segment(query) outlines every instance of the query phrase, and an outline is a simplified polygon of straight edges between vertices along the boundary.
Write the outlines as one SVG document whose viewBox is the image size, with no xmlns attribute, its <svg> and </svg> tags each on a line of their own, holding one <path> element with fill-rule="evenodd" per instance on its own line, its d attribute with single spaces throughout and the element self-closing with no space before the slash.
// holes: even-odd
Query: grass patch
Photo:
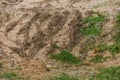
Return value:
<svg viewBox="0 0 120 80">
<path fill-rule="evenodd" d="M 117 53 L 120 53 L 120 13 L 118 13 L 116 17 L 116 22 L 115 26 L 116 30 L 117 33 L 113 36 L 114 44 L 109 47 L 109 50 L 113 55 Z"/>
<path fill-rule="evenodd" d="M 80 32 L 84 35 L 97 35 L 101 33 L 101 28 L 96 26 L 97 25 L 90 25 L 89 27 L 80 29 Z"/>
<path fill-rule="evenodd" d="M 117 26 L 120 26 L 120 13 L 118 13 L 116 17 L 116 22 Z"/>
<path fill-rule="evenodd" d="M 93 76 L 90 80 L 120 80 L 120 66 L 116 67 L 112 67 L 106 68 L 98 69 L 98 73 Z"/>
<path fill-rule="evenodd" d="M 93 12 L 91 13 L 92 15 L 88 17 L 83 20 L 83 23 L 90 24 L 96 24 L 96 25 L 102 22 L 103 22 L 105 17 L 99 13 L 97 12 Z"/>
<path fill-rule="evenodd" d="M 78 80 L 78 78 L 73 77 L 66 74 L 62 74 L 62 75 L 55 77 L 54 77 L 49 80 Z"/>
<path fill-rule="evenodd" d="M 114 44 L 110 46 L 109 49 L 109 50 L 111 53 L 112 54 L 120 53 L 120 45 Z"/>
<path fill-rule="evenodd" d="M 102 55 L 98 55 L 94 56 L 91 60 L 92 62 L 96 63 L 100 63 L 106 60 L 105 59 Z"/>
<path fill-rule="evenodd" d="M 113 37 L 115 43 L 120 44 L 120 13 L 118 13 L 116 17 L 116 21 L 115 28 L 117 29 L 116 32 L 117 32 Z"/>
<path fill-rule="evenodd" d="M 11 80 L 26 80 L 22 77 L 21 77 L 14 73 L 5 73 L 1 75 L 0 74 L 0 79 Z"/>
<path fill-rule="evenodd" d="M 83 25 L 87 25 L 85 27 L 80 29 L 81 34 L 86 35 L 90 35 L 94 36 L 95 35 L 99 35 L 100 34 L 102 30 L 100 24 L 101 26 L 101 24 L 105 19 L 106 18 L 102 15 L 98 13 L 93 13 L 92 15 L 88 17 L 83 20 Z"/>
<path fill-rule="evenodd" d="M 79 62 L 77 58 L 71 53 L 68 51 L 62 50 L 60 53 L 56 54 L 52 54 L 51 57 L 53 59 L 59 60 L 64 63 L 64 62 L 72 64 L 77 64 Z"/>
<path fill-rule="evenodd" d="M 116 22 L 115 27 L 117 30 L 116 29 L 117 33 L 113 36 L 114 41 L 116 44 L 120 44 L 120 13 L 118 13 L 116 17 Z"/>
<path fill-rule="evenodd" d="M 120 44 L 120 32 L 119 32 L 113 37 L 116 44 Z"/>
</svg>

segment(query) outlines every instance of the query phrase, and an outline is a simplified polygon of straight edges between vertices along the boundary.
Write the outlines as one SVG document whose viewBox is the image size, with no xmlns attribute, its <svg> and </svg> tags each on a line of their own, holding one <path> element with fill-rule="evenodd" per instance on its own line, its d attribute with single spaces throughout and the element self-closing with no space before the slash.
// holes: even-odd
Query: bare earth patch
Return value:
<svg viewBox="0 0 120 80">
<path fill-rule="evenodd" d="M 81 77 L 81 79 L 79 80 L 89 80 L 84 77 L 90 78 L 88 77 L 95 72 L 95 68 L 101 66 L 107 67 L 115 65 L 119 66 L 120 64 L 119 56 L 118 54 L 117 59 L 108 60 L 102 63 L 93 63 L 89 62 L 89 59 L 96 54 L 94 50 L 89 50 L 84 54 L 80 54 L 81 49 L 86 45 L 90 46 L 91 45 L 97 44 L 100 42 L 102 42 L 110 44 L 112 43 L 112 37 L 116 32 L 113 28 L 115 24 L 115 17 L 118 12 L 119 12 L 120 8 L 120 1 L 116 0 L 113 1 L 109 0 L 59 0 L 6 0 L 1 0 L 0 3 L 0 57 L 0 63 L 2 63 L 4 67 L 9 70 L 17 73 L 22 76 L 26 77 L 26 80 L 34 80 L 41 79 L 45 77 L 49 77 L 56 74 L 57 75 L 64 73 L 75 76 Z M 95 12 L 99 12 L 101 14 L 105 15 L 106 18 L 102 25 L 102 31 L 101 35 L 91 39 L 91 38 L 81 35 L 80 30 L 83 26 L 82 20 L 87 16 L 89 16 L 91 11 Z M 78 58 L 79 61 L 79 65 L 72 65 L 72 66 L 65 64 L 59 62 L 54 60 L 50 59 L 50 54 L 57 53 L 64 49 L 69 51 Z M 22 68 L 21 69 L 21 70 L 12 69 L 16 67 Z M 108 56 L 109 52 L 106 51 L 104 56 Z M 88 57 L 83 61 L 82 61 L 84 57 Z M 85 75 L 87 76 L 82 76 Z"/>
</svg>

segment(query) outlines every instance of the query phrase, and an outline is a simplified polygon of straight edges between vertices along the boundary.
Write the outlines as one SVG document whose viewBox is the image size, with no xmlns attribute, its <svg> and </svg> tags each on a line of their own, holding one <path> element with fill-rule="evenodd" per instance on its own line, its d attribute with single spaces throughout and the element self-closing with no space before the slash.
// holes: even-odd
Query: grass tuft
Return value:
<svg viewBox="0 0 120 80">
<path fill-rule="evenodd" d="M 115 43 L 120 44 L 120 32 L 119 32 L 113 37 L 115 42 Z"/>
<path fill-rule="evenodd" d="M 14 73 L 5 73 L 1 75 L 0 74 L 0 79 L 11 80 L 26 80 L 22 77 L 21 77 Z"/>
<path fill-rule="evenodd" d="M 62 75 L 55 77 L 54 77 L 51 79 L 49 80 L 78 80 L 78 78 L 72 77 L 66 74 L 62 74 Z"/>
<path fill-rule="evenodd" d="M 100 25 L 101 25 L 101 24 L 105 19 L 106 18 L 102 15 L 98 13 L 94 13 L 94 14 L 88 17 L 83 20 L 83 25 L 86 26 L 80 29 L 81 34 L 86 35 L 93 35 L 91 36 L 99 35 L 100 34 L 102 29 Z"/>
<path fill-rule="evenodd" d="M 106 60 L 105 59 L 102 55 L 98 55 L 94 56 L 91 60 L 92 62 L 96 63 L 100 63 Z"/>
<path fill-rule="evenodd" d="M 106 68 L 98 69 L 98 73 L 93 76 L 90 80 L 120 80 L 120 66 L 116 66 L 118 67 L 112 67 Z"/>
<path fill-rule="evenodd" d="M 112 54 L 120 53 L 120 45 L 114 44 L 110 46 L 109 49 L 109 50 L 111 53 Z"/>
<path fill-rule="evenodd" d="M 78 63 L 78 59 L 71 53 L 68 51 L 62 50 L 64 51 L 59 52 L 61 53 L 56 54 L 52 54 L 51 57 L 53 59 L 59 60 L 64 63 L 64 62 L 72 64 L 77 64 Z"/>
<path fill-rule="evenodd" d="M 118 13 L 116 17 L 116 20 L 117 26 L 120 26 L 120 13 Z"/>
</svg>

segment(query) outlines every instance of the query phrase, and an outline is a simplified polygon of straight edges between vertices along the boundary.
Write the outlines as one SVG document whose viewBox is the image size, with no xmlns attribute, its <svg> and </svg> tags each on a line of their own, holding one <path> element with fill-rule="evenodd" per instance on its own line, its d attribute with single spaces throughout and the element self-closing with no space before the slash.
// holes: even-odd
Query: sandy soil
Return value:
<svg viewBox="0 0 120 80">
<path fill-rule="evenodd" d="M 90 43 L 88 39 L 79 34 L 79 27 L 80 29 L 82 19 L 86 16 L 87 16 L 89 11 L 96 11 L 102 13 L 106 15 L 108 20 L 103 26 L 103 35 L 108 33 L 108 35 L 104 37 L 98 37 L 98 42 L 108 42 L 113 34 L 111 33 L 113 25 L 114 25 L 114 17 L 116 14 L 120 9 L 120 1 L 118 0 L 113 0 L 115 1 L 109 0 L 1 0 L 0 3 L 0 10 L 1 8 L 0 17 L 0 62 L 5 64 L 8 68 L 11 68 L 11 66 L 21 66 L 23 70 L 22 71 L 18 71 L 18 73 L 22 74 L 27 77 L 33 75 L 30 80 L 35 80 L 38 78 L 44 77 L 45 76 L 49 76 L 58 73 L 66 72 L 67 74 L 80 76 L 85 74 L 88 73 L 86 67 L 86 65 L 81 67 L 79 66 L 77 67 L 73 66 L 69 68 L 64 68 L 65 64 L 64 66 L 60 65 L 61 63 L 54 61 L 49 59 L 49 54 L 53 53 L 58 52 L 62 49 L 66 49 L 72 52 L 75 56 L 79 58 L 81 56 L 79 53 L 81 49 L 81 47 L 85 44 Z M 100 66 L 110 66 L 114 64 L 115 65 L 120 65 L 120 60 L 118 59 L 116 60 L 108 61 L 101 64 L 89 64 L 89 68 L 87 67 L 89 69 L 92 71 L 95 67 Z M 54 44 L 59 45 L 60 49 L 53 49 L 50 44 Z M 46 71 L 47 66 L 51 67 L 51 71 L 49 72 Z M 92 55 L 93 51 L 90 51 L 88 56 Z M 88 75 L 91 74 L 90 72 Z M 88 44 L 91 45 L 93 44 Z"/>
</svg>

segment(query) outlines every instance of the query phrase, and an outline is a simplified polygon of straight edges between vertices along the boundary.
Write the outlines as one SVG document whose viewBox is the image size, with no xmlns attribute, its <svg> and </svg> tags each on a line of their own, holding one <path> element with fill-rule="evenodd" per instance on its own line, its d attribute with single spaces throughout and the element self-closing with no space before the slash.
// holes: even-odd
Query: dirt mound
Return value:
<svg viewBox="0 0 120 80">
<path fill-rule="evenodd" d="M 4 52 L 12 58 L 15 58 L 15 63 L 20 62 L 25 59 L 31 60 L 30 59 L 32 58 L 33 60 L 37 58 L 41 61 L 41 57 L 43 59 L 42 62 L 46 63 L 46 56 L 50 53 L 51 53 L 64 49 L 68 49 L 66 50 L 72 51 L 75 45 L 76 46 L 79 42 L 80 40 L 80 36 L 79 31 L 81 23 L 82 15 L 80 11 L 71 7 L 68 6 L 68 9 L 67 9 L 63 7 L 58 7 L 54 8 L 54 7 L 51 3 L 51 2 L 46 3 L 46 5 L 42 5 L 46 2 L 43 1 L 39 2 L 35 1 L 37 2 L 28 1 L 29 4 L 32 4 L 29 6 L 27 6 L 25 2 L 26 1 L 21 2 L 19 1 L 19 3 L 15 4 L 18 0 L 16 0 L 12 2 L 10 1 L 5 1 L 8 2 L 6 5 L 1 2 L 2 5 L 7 7 L 1 8 L 2 9 L 3 9 L 0 15 L 1 29 L 0 27 L 1 33 L 0 31 L 1 39 L 1 46 L 2 44 L 1 50 L 2 48 Z M 56 50 L 51 46 L 54 44 L 60 47 L 57 49 Z M 40 6 L 35 7 L 34 5 L 38 4 Z M 24 8 L 22 7 L 23 5 L 24 7 Z"/>
</svg>

